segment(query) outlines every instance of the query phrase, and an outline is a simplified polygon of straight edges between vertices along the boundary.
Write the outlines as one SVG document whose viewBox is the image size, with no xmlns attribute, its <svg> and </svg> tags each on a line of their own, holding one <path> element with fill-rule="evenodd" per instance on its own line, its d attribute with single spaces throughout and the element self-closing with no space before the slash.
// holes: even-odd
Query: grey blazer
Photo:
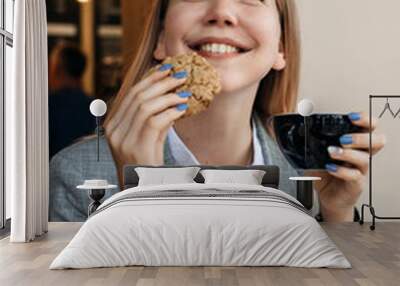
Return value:
<svg viewBox="0 0 400 286">
<path fill-rule="evenodd" d="M 97 162 L 96 139 L 94 137 L 85 139 L 66 148 L 55 155 L 50 162 L 50 194 L 49 221 L 85 221 L 87 218 L 87 208 L 90 202 L 86 190 L 77 190 L 76 186 L 82 184 L 85 179 L 106 179 L 111 184 L 118 185 L 118 181 L 116 167 L 110 150 L 107 141 L 104 137 L 100 138 L 100 162 Z M 268 135 L 259 117 L 255 115 L 255 126 L 262 149 L 264 160 L 267 165 L 277 165 L 280 169 L 280 189 L 285 192 L 296 197 L 296 186 L 295 182 L 289 180 L 289 176 L 296 176 L 300 174 L 287 162 L 274 140 Z M 164 165 L 177 165 L 171 153 L 167 139 L 164 146 Z M 119 191 L 120 185 L 119 189 L 107 190 L 105 198 L 106 198 Z"/>
</svg>

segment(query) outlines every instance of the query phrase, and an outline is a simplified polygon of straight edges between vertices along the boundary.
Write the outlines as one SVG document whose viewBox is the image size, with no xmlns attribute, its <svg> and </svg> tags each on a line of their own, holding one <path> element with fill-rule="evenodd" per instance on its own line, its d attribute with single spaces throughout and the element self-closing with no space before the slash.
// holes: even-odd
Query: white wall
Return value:
<svg viewBox="0 0 400 286">
<path fill-rule="evenodd" d="M 400 95 L 400 0 L 338 0 L 328 1 L 296 0 L 299 10 L 301 26 L 303 53 L 300 95 L 311 99 L 315 102 L 317 112 L 349 112 L 362 110 L 368 112 L 369 94 L 387 94 Z M 400 216 L 400 147 L 400 117 L 395 119 L 387 117 L 381 119 L 379 130 L 387 135 L 388 142 L 384 150 L 373 159 L 373 178 L 374 204 L 377 214 L 383 216 Z M 374 116 L 378 116 L 383 108 L 385 100 L 374 101 Z M 364 192 L 359 202 L 368 202 L 368 185 L 366 180 Z M 400 107 L 400 98 L 391 101 L 396 112 Z"/>
</svg>

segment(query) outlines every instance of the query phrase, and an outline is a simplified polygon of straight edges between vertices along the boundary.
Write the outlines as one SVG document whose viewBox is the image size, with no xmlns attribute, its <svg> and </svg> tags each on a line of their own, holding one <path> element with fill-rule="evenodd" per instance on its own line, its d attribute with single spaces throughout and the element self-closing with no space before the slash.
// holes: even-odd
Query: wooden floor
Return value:
<svg viewBox="0 0 400 286">
<path fill-rule="evenodd" d="M 367 225 L 360 226 L 356 223 L 338 224 L 334 225 L 323 224 L 324 228 L 354 266 L 350 270 L 321 269 L 312 269 L 277 267 L 139 267 L 109 268 L 82 270 L 48 270 L 49 264 L 73 236 L 82 224 L 76 223 L 52 223 L 48 234 L 34 242 L 29 244 L 10 244 L 7 238 L 0 241 L 0 286 L 35 285 L 69 286 L 80 285 L 138 285 L 142 286 L 159 285 L 175 286 L 184 285 L 253 285 L 257 286 L 266 285 L 350 285 L 380 285 L 385 286 L 400 285 L 400 223 L 390 222 L 379 222 L 375 231 L 370 231 Z"/>
</svg>

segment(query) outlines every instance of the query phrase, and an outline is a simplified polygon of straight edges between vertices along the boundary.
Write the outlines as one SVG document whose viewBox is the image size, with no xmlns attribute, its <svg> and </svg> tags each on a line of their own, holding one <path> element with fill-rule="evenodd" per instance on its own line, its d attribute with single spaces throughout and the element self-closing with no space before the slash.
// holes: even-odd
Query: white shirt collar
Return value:
<svg viewBox="0 0 400 286">
<path fill-rule="evenodd" d="M 172 157 L 174 158 L 178 165 L 198 165 L 200 164 L 191 151 L 187 147 L 175 131 L 175 130 L 172 126 L 168 131 L 167 137 L 169 141 L 169 145 L 171 152 Z M 264 160 L 261 145 L 256 132 L 255 123 L 253 119 L 252 123 L 253 143 L 253 159 L 251 165 L 264 165 Z"/>
</svg>

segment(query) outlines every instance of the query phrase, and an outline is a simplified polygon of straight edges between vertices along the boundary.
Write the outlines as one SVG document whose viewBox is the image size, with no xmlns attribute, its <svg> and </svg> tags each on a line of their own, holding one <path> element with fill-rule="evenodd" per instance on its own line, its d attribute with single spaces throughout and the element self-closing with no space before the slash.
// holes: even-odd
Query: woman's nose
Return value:
<svg viewBox="0 0 400 286">
<path fill-rule="evenodd" d="M 205 24 L 210 25 L 216 25 L 220 27 L 231 26 L 236 26 L 238 21 L 235 14 L 235 10 L 233 1 L 229 0 L 209 0 L 210 5 L 205 18 Z"/>
</svg>

